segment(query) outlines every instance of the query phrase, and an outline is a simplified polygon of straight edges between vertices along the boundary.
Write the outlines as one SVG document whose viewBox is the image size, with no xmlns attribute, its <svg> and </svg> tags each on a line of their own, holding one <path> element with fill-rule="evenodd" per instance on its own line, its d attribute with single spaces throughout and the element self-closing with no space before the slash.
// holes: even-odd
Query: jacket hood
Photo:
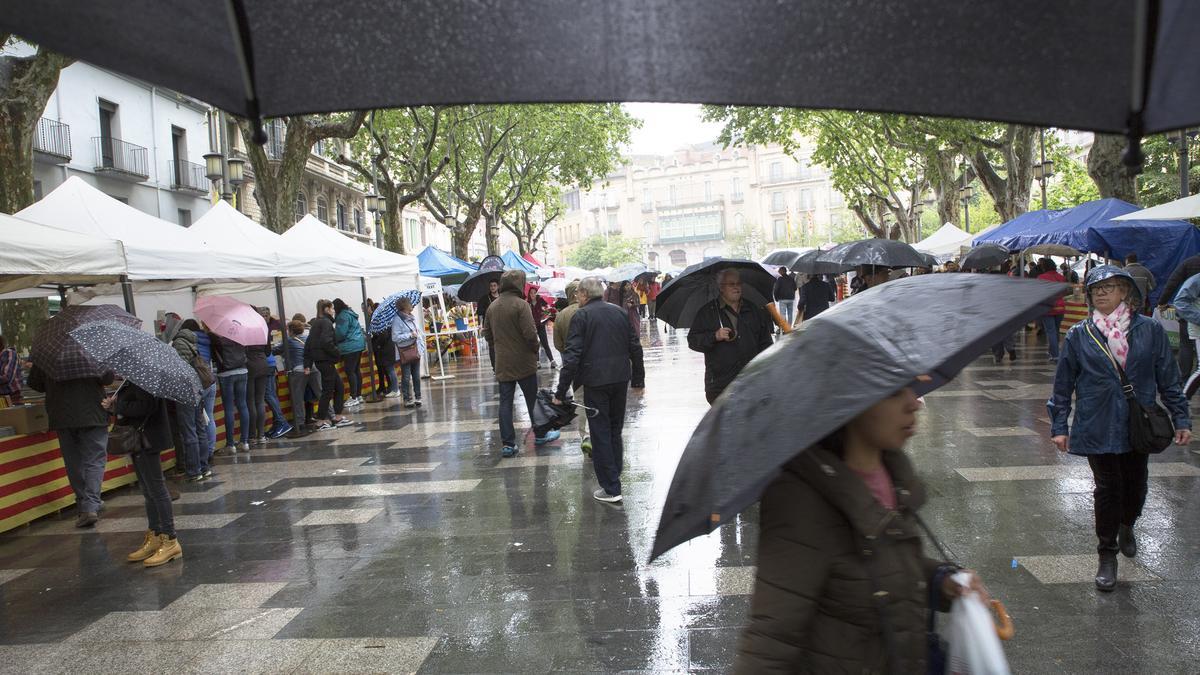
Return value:
<svg viewBox="0 0 1200 675">
<path fill-rule="evenodd" d="M 837 455 L 821 446 L 813 446 L 786 465 L 847 517 L 853 528 L 865 536 L 878 536 L 892 519 L 887 511 L 874 497 L 863 481 L 849 469 Z M 926 492 L 909 459 L 902 451 L 885 450 L 882 459 L 895 486 L 898 505 L 912 511 L 918 510 L 926 502 Z"/>
<path fill-rule="evenodd" d="M 500 292 L 514 292 L 523 296 L 526 283 L 526 273 L 521 270 L 506 270 L 502 275 L 500 279 Z"/>
<path fill-rule="evenodd" d="M 354 310 L 349 307 L 346 307 L 338 313 L 338 317 L 344 314 L 348 314 L 352 316 L 356 319 L 359 318 L 357 314 Z"/>
<path fill-rule="evenodd" d="M 1126 302 L 1136 312 L 1143 302 L 1139 288 L 1133 276 L 1124 269 L 1113 265 L 1101 265 L 1092 269 L 1085 278 L 1086 299 L 1089 309 L 1094 309 L 1091 297 L 1091 286 L 1109 279 L 1120 278 L 1126 280 L 1131 289 Z"/>
<path fill-rule="evenodd" d="M 198 339 L 195 332 L 189 329 L 179 328 L 171 340 L 181 339 L 194 345 L 197 345 Z"/>
</svg>

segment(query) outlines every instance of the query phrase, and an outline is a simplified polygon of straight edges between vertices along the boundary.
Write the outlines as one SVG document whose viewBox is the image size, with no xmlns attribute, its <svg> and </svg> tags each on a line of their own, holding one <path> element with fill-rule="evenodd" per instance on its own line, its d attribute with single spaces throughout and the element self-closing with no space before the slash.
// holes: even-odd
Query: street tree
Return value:
<svg viewBox="0 0 1200 675">
<path fill-rule="evenodd" d="M 1172 201 L 1180 197 L 1179 146 L 1164 134 L 1158 134 L 1144 138 L 1142 147 L 1145 157 L 1143 172 L 1138 176 L 1138 195 L 1141 205 L 1148 207 Z M 1196 139 L 1189 139 L 1188 195 L 1200 194 L 1200 167 L 1195 159 Z"/>
<path fill-rule="evenodd" d="M 629 263 L 635 263 L 642 260 L 642 240 L 621 235 L 611 235 L 607 236 L 598 234 L 586 238 L 566 256 L 568 265 L 590 270 L 605 267 L 613 267 Z"/>
<path fill-rule="evenodd" d="M 267 121 L 268 141 L 264 146 L 253 141 L 253 125 L 246 119 L 237 119 L 254 176 L 254 194 L 262 213 L 265 226 L 274 232 L 281 234 L 294 224 L 294 207 L 310 152 L 318 141 L 333 139 L 352 139 L 366 119 L 367 111 L 323 115 L 297 115 Z"/>
<path fill-rule="evenodd" d="M 1132 203 L 1138 203 L 1137 185 L 1137 177 L 1121 161 L 1127 142 L 1123 136 L 1111 134 L 1102 134 L 1096 133 L 1087 158 L 1087 170 L 1097 187 L 1101 198 L 1117 198 Z"/>
</svg>

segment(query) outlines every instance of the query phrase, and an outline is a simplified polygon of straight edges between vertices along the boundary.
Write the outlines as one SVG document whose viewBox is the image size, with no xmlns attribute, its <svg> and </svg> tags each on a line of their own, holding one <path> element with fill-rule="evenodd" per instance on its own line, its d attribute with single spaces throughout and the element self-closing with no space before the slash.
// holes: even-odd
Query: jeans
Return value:
<svg viewBox="0 0 1200 675">
<path fill-rule="evenodd" d="M 1184 391 L 1185 397 L 1190 401 L 1200 387 L 1200 366 L 1188 377 L 1185 384 Z M 1194 346 L 1200 353 L 1200 337 L 1193 339 Z M 1184 344 L 1181 339 L 1181 361 L 1182 359 L 1182 345 Z"/>
<path fill-rule="evenodd" d="M 613 384 L 585 387 L 585 395 L 588 405 L 598 410 L 598 413 L 588 419 L 592 448 L 592 461 L 599 485 L 610 495 L 622 495 L 621 474 L 623 467 L 623 444 L 622 435 L 629 382 L 619 382 Z"/>
<path fill-rule="evenodd" d="M 167 489 L 158 452 L 137 452 L 130 456 L 144 499 L 149 529 L 158 534 L 165 534 L 172 538 L 176 537 L 170 495 Z"/>
<path fill-rule="evenodd" d="M 387 347 L 375 350 L 375 363 L 378 373 L 379 381 L 376 386 L 377 393 L 388 393 L 398 391 L 398 382 L 395 369 L 395 361 L 394 354 L 395 350 L 394 343 L 389 343 Z"/>
<path fill-rule="evenodd" d="M 403 395 L 406 400 L 414 398 L 418 400 L 421 399 L 421 390 L 420 361 L 418 360 L 400 366 L 401 372 L 401 386 Z"/>
<path fill-rule="evenodd" d="M 249 408 L 247 404 L 247 392 L 248 374 L 241 374 L 218 377 L 221 389 L 221 396 L 225 412 L 226 446 L 236 445 L 235 426 L 235 410 L 240 424 L 240 442 L 249 442 L 250 420 Z"/>
<path fill-rule="evenodd" d="M 301 370 L 288 371 L 288 378 L 289 396 L 291 401 L 293 425 L 297 430 L 302 429 L 306 421 L 308 404 L 305 400 L 305 391 L 310 377 Z"/>
<path fill-rule="evenodd" d="M 537 328 L 538 339 L 544 352 L 551 363 L 555 362 L 554 356 L 550 346 L 547 334 L 546 323 L 538 323 Z"/>
<path fill-rule="evenodd" d="M 97 513 L 101 503 L 101 488 L 107 457 L 106 450 L 108 435 L 107 428 L 99 426 L 61 429 L 56 430 L 59 440 L 60 450 L 70 485 L 74 493 L 79 511 L 86 513 Z"/>
<path fill-rule="evenodd" d="M 318 407 L 317 418 L 321 420 L 330 420 L 330 406 L 332 403 L 333 413 L 340 416 L 343 410 L 344 400 L 344 389 L 341 379 L 336 370 L 335 364 L 330 361 L 320 361 L 315 364 L 321 375 L 322 391 Z"/>
<path fill-rule="evenodd" d="M 182 461 L 185 473 L 190 477 L 195 477 L 209 469 L 208 442 L 208 426 L 204 419 L 204 405 L 190 406 L 176 401 L 175 406 L 176 420 L 182 440 Z"/>
<path fill-rule="evenodd" d="M 795 299 L 785 300 L 776 299 L 775 302 L 779 310 L 781 317 L 791 326 L 794 322 Z"/>
<path fill-rule="evenodd" d="M 260 375 L 249 378 L 248 385 L 248 403 L 250 412 L 249 419 L 250 432 L 249 437 L 254 440 L 264 437 L 265 415 L 265 397 L 270 375 Z"/>
<path fill-rule="evenodd" d="M 267 384 L 265 401 L 272 411 L 272 427 L 283 426 L 286 422 L 286 418 L 283 413 L 278 394 L 278 370 L 272 370 Z"/>
<path fill-rule="evenodd" d="M 517 381 L 499 382 L 500 394 L 499 422 L 502 442 L 505 447 L 516 447 L 516 435 L 514 427 L 514 414 L 513 405 L 516 388 L 519 386 L 524 396 L 531 419 L 533 415 L 537 390 L 537 377 L 535 373 Z"/>
<path fill-rule="evenodd" d="M 637 349 L 630 354 L 632 371 L 631 381 L 633 387 L 645 387 L 645 375 L 644 356 L 642 347 L 638 345 Z"/>
<path fill-rule="evenodd" d="M 211 460 L 211 457 L 216 447 L 217 426 L 215 420 L 215 403 L 218 384 L 214 382 L 204 393 L 203 403 L 203 407 L 208 419 L 207 424 L 207 446 L 206 463 Z"/>
<path fill-rule="evenodd" d="M 1095 486 L 1094 493 L 1095 530 L 1099 541 L 1098 551 L 1102 553 L 1118 551 L 1117 536 L 1120 525 L 1133 526 L 1140 515 L 1146 499 L 1148 488 L 1148 455 L 1135 452 L 1090 455 L 1086 458 L 1092 471 Z"/>
<path fill-rule="evenodd" d="M 360 366 L 362 351 L 342 355 L 342 364 L 347 376 L 348 386 L 347 396 L 351 398 L 361 397 L 362 381 Z"/>
<path fill-rule="evenodd" d="M 1059 358 L 1060 331 L 1063 315 L 1046 315 L 1041 318 L 1042 331 L 1047 335 L 1048 353 L 1050 358 L 1055 359 Z"/>
<path fill-rule="evenodd" d="M 648 305 L 649 317 L 651 321 L 656 320 L 656 299 L 652 299 L 648 301 Z"/>
</svg>

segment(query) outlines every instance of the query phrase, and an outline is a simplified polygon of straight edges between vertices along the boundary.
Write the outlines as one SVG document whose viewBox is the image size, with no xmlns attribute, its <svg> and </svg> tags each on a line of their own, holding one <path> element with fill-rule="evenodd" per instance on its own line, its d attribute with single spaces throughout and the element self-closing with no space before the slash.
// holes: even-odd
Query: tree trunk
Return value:
<svg viewBox="0 0 1200 675">
<path fill-rule="evenodd" d="M 56 88 L 61 70 L 72 63 L 73 59 L 39 48 L 35 55 L 27 57 L 0 56 L 0 212 L 13 213 L 33 203 L 33 134 L 49 99 Z"/>
<path fill-rule="evenodd" d="M 452 242 L 452 254 L 463 261 L 468 259 L 468 249 L 473 227 L 469 228 L 460 223 L 451 230 Z"/>
<path fill-rule="evenodd" d="M 983 150 L 977 150 L 970 158 L 971 164 L 978 178 L 993 200 L 995 209 L 1002 222 L 1006 222 L 1027 211 L 1032 184 L 1032 165 L 1038 132 L 1037 128 L 1018 125 L 1009 125 L 1000 149 L 996 150 L 1001 156 L 1005 177 L 1000 176 Z"/>
<path fill-rule="evenodd" d="M 1138 202 L 1136 177 L 1120 161 L 1127 141 L 1123 136 L 1107 134 L 1095 134 L 1093 143 L 1087 157 L 1087 170 L 1089 175 L 1097 185 L 1101 198 L 1117 198 L 1135 204 Z"/>
<path fill-rule="evenodd" d="M 962 222 L 958 190 L 959 184 L 957 177 L 957 154 L 949 152 L 938 152 L 932 159 L 934 170 L 931 174 L 931 186 L 934 192 L 939 220 L 938 226 L 950 223 L 961 228 Z"/>
<path fill-rule="evenodd" d="M 402 234 L 403 210 L 407 204 L 397 204 L 395 190 L 389 187 L 381 188 L 382 193 L 386 199 L 386 207 L 382 224 L 377 224 L 377 227 L 381 226 L 384 228 L 381 239 L 386 250 L 394 253 L 405 254 L 405 246 Z"/>
<path fill-rule="evenodd" d="M 33 334 L 49 317 L 49 304 L 46 297 L 0 301 L 0 332 L 11 346 L 17 349 L 18 353 L 28 354 L 31 347 Z"/>
<path fill-rule="evenodd" d="M 485 233 L 487 249 L 489 255 L 500 255 L 499 248 L 499 223 L 496 217 L 490 213 L 485 216 Z"/>
</svg>

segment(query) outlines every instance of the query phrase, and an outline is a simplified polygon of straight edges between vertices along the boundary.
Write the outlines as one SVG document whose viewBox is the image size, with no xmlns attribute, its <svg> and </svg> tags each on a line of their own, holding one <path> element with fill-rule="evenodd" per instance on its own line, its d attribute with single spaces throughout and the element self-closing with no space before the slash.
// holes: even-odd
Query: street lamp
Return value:
<svg viewBox="0 0 1200 675">
<path fill-rule="evenodd" d="M 205 161 L 206 177 L 214 184 L 214 188 L 219 190 L 221 198 L 234 205 L 233 191 L 244 183 L 244 159 L 231 157 L 225 114 L 213 108 L 208 114 L 210 142 L 210 152 L 203 155 Z M 241 203 L 234 206 L 240 211 Z M 220 187 L 216 185 L 219 181 Z"/>
<path fill-rule="evenodd" d="M 966 232 L 970 233 L 969 214 L 969 204 L 974 194 L 974 188 L 969 184 L 959 188 L 960 200 L 962 202 L 964 210 L 964 228 Z"/>
<path fill-rule="evenodd" d="M 229 169 L 229 181 L 235 190 L 244 183 L 244 170 L 245 160 L 237 157 L 232 157 L 227 160 L 227 164 Z"/>
<path fill-rule="evenodd" d="M 206 177 L 212 182 L 220 181 L 224 176 L 222 164 L 225 156 L 218 152 L 210 152 L 203 155 L 206 166 Z"/>
<path fill-rule="evenodd" d="M 1042 210 L 1047 210 L 1047 191 L 1046 184 L 1048 179 L 1054 175 L 1053 170 L 1053 160 L 1046 160 L 1045 147 L 1045 128 L 1040 130 L 1039 142 L 1040 146 L 1040 161 L 1032 166 L 1034 179 L 1040 183 L 1042 206 Z"/>
<path fill-rule="evenodd" d="M 925 203 L 921 201 L 914 201 L 911 207 L 912 218 L 915 222 L 916 228 L 917 241 L 919 241 L 923 238 L 922 223 L 922 218 L 925 207 Z"/>
<path fill-rule="evenodd" d="M 1179 160 L 1180 190 L 1180 198 L 1188 196 L 1190 191 L 1189 178 L 1190 167 L 1189 144 L 1189 139 L 1197 136 L 1197 130 L 1181 129 L 1167 134 L 1168 141 L 1177 148 Z"/>
</svg>

